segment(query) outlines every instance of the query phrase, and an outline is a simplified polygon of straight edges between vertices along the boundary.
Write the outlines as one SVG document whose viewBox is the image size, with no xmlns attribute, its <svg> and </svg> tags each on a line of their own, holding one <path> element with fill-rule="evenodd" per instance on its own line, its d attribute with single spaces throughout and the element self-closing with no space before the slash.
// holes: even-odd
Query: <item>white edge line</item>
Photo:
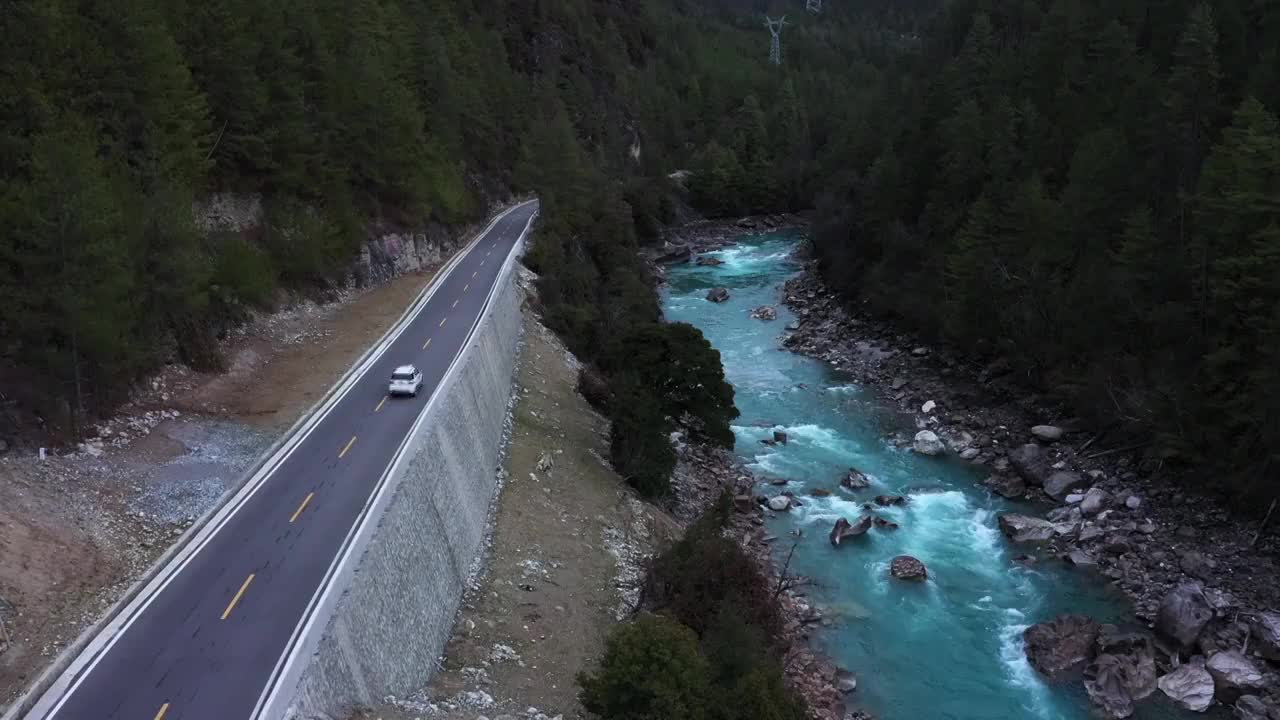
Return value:
<svg viewBox="0 0 1280 720">
<path fill-rule="evenodd" d="M 379 479 L 377 488 L 370 496 L 356 521 L 352 526 L 317 590 L 313 595 L 303 615 L 265 687 L 251 716 L 251 720 L 265 720 L 263 714 L 274 704 L 280 702 L 279 694 L 284 685 L 282 681 L 298 658 L 302 645 L 299 640 L 309 635 L 320 615 L 315 610 L 326 603 L 335 586 L 333 580 L 348 562 L 357 546 L 353 539 L 365 532 L 371 518 L 370 510 L 382 499 L 388 487 L 388 480 L 396 471 L 406 457 L 405 450 L 410 440 L 418 433 L 444 388 L 448 386 L 455 371 L 480 325 L 493 309 L 492 301 L 501 283 L 507 275 L 529 230 L 538 213 L 534 210 L 500 270 L 481 310 L 448 368 Z"/>
<path fill-rule="evenodd" d="M 200 524 L 193 535 L 181 541 L 181 547 L 127 604 L 100 628 L 72 662 L 64 668 L 26 712 L 26 718 L 42 717 L 52 719 L 116 642 L 171 582 L 252 497 L 359 381 L 403 332 L 409 327 L 450 274 L 499 221 L 530 201 L 513 206 L 494 217 L 480 233 L 436 273 L 429 284 L 376 345 L 361 358 L 332 388 L 322 406 L 298 421 L 275 451 L 239 489 L 215 511 L 212 517 Z M 22 712 L 23 698 L 19 697 L 4 716 L 4 720 L 15 720 Z M 74 678 L 69 687 L 61 689 L 68 672 Z M 106 643 L 95 645 L 103 633 L 111 634 Z M 52 709 L 41 711 L 39 705 L 53 703 Z"/>
</svg>

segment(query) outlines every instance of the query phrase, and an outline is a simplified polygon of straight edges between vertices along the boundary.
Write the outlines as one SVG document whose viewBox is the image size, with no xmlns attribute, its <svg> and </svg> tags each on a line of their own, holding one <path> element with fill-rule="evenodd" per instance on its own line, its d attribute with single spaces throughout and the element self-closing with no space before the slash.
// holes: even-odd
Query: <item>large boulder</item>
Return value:
<svg viewBox="0 0 1280 720">
<path fill-rule="evenodd" d="M 1162 636 L 1178 644 L 1182 650 L 1187 651 L 1194 647 L 1196 640 L 1207 623 L 1213 618 L 1214 614 L 1201 585 L 1193 582 L 1181 584 L 1169 592 L 1161 601 L 1156 616 L 1155 629 Z"/>
<path fill-rule="evenodd" d="M 841 518 L 837 520 L 829 536 L 830 541 L 833 546 L 839 546 L 842 540 L 851 537 L 855 537 L 865 535 L 872 526 L 873 520 L 871 516 L 864 516 L 855 524 L 851 524 L 846 518 Z"/>
<path fill-rule="evenodd" d="M 878 505 L 884 507 L 905 505 L 907 500 L 904 496 L 898 495 L 879 495 L 874 498 L 874 502 Z"/>
<path fill-rule="evenodd" d="M 1280 663 L 1280 613 L 1274 612 L 1261 612 L 1252 617 L 1250 622 L 1251 634 L 1255 648 L 1259 654 L 1268 659 Z"/>
<path fill-rule="evenodd" d="M 1031 434 L 1040 440 L 1048 442 L 1053 442 L 1061 439 L 1065 433 L 1063 429 L 1059 427 L 1051 425 L 1036 425 L 1031 428 Z"/>
<path fill-rule="evenodd" d="M 655 260 L 659 263 L 677 263 L 686 262 L 692 257 L 692 249 L 687 245 L 678 245 L 672 247 L 665 253 Z"/>
<path fill-rule="evenodd" d="M 871 480 L 863 473 L 855 469 L 851 468 L 841 481 L 841 486 L 853 490 L 865 489 L 871 486 Z"/>
<path fill-rule="evenodd" d="M 1234 705 L 1235 715 L 1238 720 L 1275 720 L 1280 717 L 1280 706 L 1269 704 L 1257 695 L 1244 695 L 1239 698 Z"/>
<path fill-rule="evenodd" d="M 989 477 L 983 482 L 998 494 L 1006 498 L 1014 499 L 1023 497 L 1026 492 L 1026 484 L 1021 478 L 1010 475 L 1002 475 L 998 474 Z"/>
<path fill-rule="evenodd" d="M 1127 691 L 1135 701 L 1143 699 L 1154 693 L 1157 688 L 1157 672 L 1153 642 L 1148 635 L 1140 633 L 1121 633 L 1114 626 L 1104 625 L 1098 637 L 1097 646 L 1099 657 L 1108 656 L 1117 658 L 1122 669 Z"/>
<path fill-rule="evenodd" d="M 730 296 L 728 289 L 723 287 L 717 287 L 709 291 L 706 296 L 706 299 L 712 302 L 721 303 L 727 301 Z"/>
<path fill-rule="evenodd" d="M 1029 662 L 1037 671 L 1050 677 L 1077 667 L 1089 661 L 1094 657 L 1096 640 L 1101 626 L 1094 620 L 1084 615 L 1071 614 L 1059 616 L 1047 622 L 1033 625 L 1024 631 L 1024 649 Z"/>
<path fill-rule="evenodd" d="M 1127 668 L 1119 657 L 1112 655 L 1101 655 L 1088 665 L 1083 673 L 1084 687 L 1091 701 L 1101 709 L 1106 718 L 1126 718 L 1132 715 L 1134 708 L 1134 698 L 1129 690 Z"/>
<path fill-rule="evenodd" d="M 1070 471 L 1057 471 L 1048 476 L 1043 483 L 1044 492 L 1056 500 L 1061 500 L 1073 492 L 1085 488 L 1089 483 L 1089 479 L 1079 473 Z"/>
<path fill-rule="evenodd" d="M 1181 707 L 1196 712 L 1203 712 L 1212 704 L 1214 696 L 1214 680 L 1204 666 L 1203 658 L 1196 657 L 1191 663 L 1182 665 L 1158 680 L 1159 689 Z"/>
<path fill-rule="evenodd" d="M 771 306 L 765 305 L 753 309 L 750 313 L 750 318 L 768 321 L 773 321 L 777 319 L 777 310 Z"/>
<path fill-rule="evenodd" d="M 1029 443 L 1011 451 L 1008 455 L 1009 462 L 1017 474 L 1027 483 L 1034 486 L 1043 486 L 1051 470 L 1051 464 L 1042 446 L 1034 443 Z"/>
<path fill-rule="evenodd" d="M 1055 533 L 1054 525 L 1046 520 L 1029 516 L 1012 513 L 1002 513 L 997 517 L 1000 527 L 1005 536 L 1014 542 L 1032 542 L 1045 541 L 1051 539 Z"/>
<path fill-rule="evenodd" d="M 913 442 L 913 448 L 916 452 L 924 455 L 933 456 L 939 455 L 945 451 L 945 445 L 934 432 L 927 430 L 922 430 L 915 435 Z"/>
<path fill-rule="evenodd" d="M 1213 678 L 1216 696 L 1224 702 L 1230 702 L 1245 694 L 1249 694 L 1265 688 L 1264 676 L 1255 663 L 1240 651 L 1217 652 L 1209 658 L 1206 664 L 1206 669 Z"/>
<path fill-rule="evenodd" d="M 695 261 L 695 265 L 700 266 L 719 266 L 725 262 L 721 259 L 713 256 L 703 255 L 699 255 Z"/>
<path fill-rule="evenodd" d="M 927 570 L 923 563 L 919 560 L 913 557 L 904 555 L 893 558 L 890 569 L 893 577 L 903 580 L 918 581 L 923 581 L 927 579 Z"/>
<path fill-rule="evenodd" d="M 768 507 L 774 511 L 781 512 L 789 510 L 791 508 L 792 500 L 789 496 L 783 495 L 778 495 L 770 498 L 767 502 Z"/>
<path fill-rule="evenodd" d="M 1091 516 L 1096 515 L 1103 510 L 1109 497 L 1108 493 L 1099 488 L 1095 487 L 1090 489 L 1083 497 L 1080 502 L 1080 509 L 1083 514 L 1087 516 Z"/>
</svg>

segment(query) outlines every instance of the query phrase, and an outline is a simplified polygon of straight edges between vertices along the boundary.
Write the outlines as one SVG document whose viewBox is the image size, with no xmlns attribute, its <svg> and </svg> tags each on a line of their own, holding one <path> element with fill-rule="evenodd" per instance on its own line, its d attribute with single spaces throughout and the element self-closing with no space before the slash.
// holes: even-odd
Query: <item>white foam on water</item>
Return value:
<svg viewBox="0 0 1280 720">
<path fill-rule="evenodd" d="M 859 390 L 858 386 L 850 384 L 851 385 L 846 385 L 832 386 L 824 388 L 825 392 L 836 394 L 852 394 L 858 392 Z"/>
<path fill-rule="evenodd" d="M 1023 614 L 1018 609 L 1006 609 L 1007 618 L 999 630 L 1000 648 L 1000 658 L 1010 685 L 1028 694 L 1029 702 L 1023 707 L 1036 717 L 1048 720 L 1054 717 L 1050 709 L 1050 701 L 1047 688 L 1037 675 L 1025 655 L 1022 633 L 1030 626 L 1025 623 Z"/>
</svg>

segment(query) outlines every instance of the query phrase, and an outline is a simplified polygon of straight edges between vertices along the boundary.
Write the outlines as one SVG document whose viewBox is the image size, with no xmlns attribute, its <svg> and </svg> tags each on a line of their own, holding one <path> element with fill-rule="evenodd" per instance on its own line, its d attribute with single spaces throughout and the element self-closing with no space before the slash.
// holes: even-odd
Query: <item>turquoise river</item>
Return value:
<svg viewBox="0 0 1280 720">
<path fill-rule="evenodd" d="M 1105 622 L 1125 623 L 1127 605 L 1098 578 L 1049 561 L 1025 568 L 1011 561 L 1016 552 L 1000 536 L 995 516 L 1014 505 L 988 492 L 966 462 L 929 458 L 896 448 L 885 438 L 903 426 L 872 389 L 859 387 L 821 362 L 780 349 L 785 325 L 795 319 L 781 303 L 781 284 L 800 268 L 791 256 L 795 238 L 777 235 L 747 239 L 713 254 L 725 262 L 718 266 L 671 266 L 663 303 L 667 319 L 697 325 L 721 354 L 741 415 L 735 426 L 738 453 L 760 476 L 786 478 L 805 505 L 769 523 L 780 554 L 797 540 L 790 531 L 803 529 L 791 567 L 818 582 L 809 594 L 835 623 L 818 631 L 815 646 L 858 675 L 859 685 L 850 701 L 886 720 L 1076 720 L 1094 716 L 1079 681 L 1051 684 L 1041 680 L 1024 659 L 1021 635 L 1026 626 L 1064 612 L 1083 612 Z M 859 519 L 862 503 L 883 492 L 907 495 L 910 503 L 878 513 L 900 524 L 898 531 L 872 530 L 867 537 L 835 549 L 826 538 L 836 518 Z M 888 574 L 888 560 L 903 553 L 923 560 L 931 575 L 925 585 L 894 581 Z M 1157 692 L 1135 716 L 1145 720 L 1192 717 L 1170 707 Z M 871 476 L 873 487 L 857 493 L 839 489 L 839 477 L 852 466 Z M 778 320 L 766 322 L 749 318 L 749 309 L 767 304 L 778 308 Z M 706 291 L 714 286 L 727 286 L 732 298 L 720 305 L 705 300 Z M 767 447 L 758 441 L 784 430 L 791 440 L 785 446 Z M 834 491 L 831 497 L 808 497 L 807 490 L 820 487 Z"/>
</svg>

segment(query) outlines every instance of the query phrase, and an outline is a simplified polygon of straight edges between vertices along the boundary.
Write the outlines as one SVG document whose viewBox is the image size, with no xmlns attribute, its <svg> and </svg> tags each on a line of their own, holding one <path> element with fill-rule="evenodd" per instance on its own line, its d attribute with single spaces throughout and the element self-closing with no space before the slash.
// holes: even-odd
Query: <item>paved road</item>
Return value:
<svg viewBox="0 0 1280 720">
<path fill-rule="evenodd" d="M 151 601 L 75 683 L 52 711 L 34 711 L 26 717 L 64 720 L 235 720 L 249 718 L 344 541 L 409 429 L 467 339 L 484 306 L 499 270 L 538 207 L 530 202 L 501 217 L 452 270 L 406 328 L 256 491 Z M 393 366 L 413 362 L 424 372 L 424 388 L 416 398 L 387 398 L 386 389 Z"/>
</svg>

